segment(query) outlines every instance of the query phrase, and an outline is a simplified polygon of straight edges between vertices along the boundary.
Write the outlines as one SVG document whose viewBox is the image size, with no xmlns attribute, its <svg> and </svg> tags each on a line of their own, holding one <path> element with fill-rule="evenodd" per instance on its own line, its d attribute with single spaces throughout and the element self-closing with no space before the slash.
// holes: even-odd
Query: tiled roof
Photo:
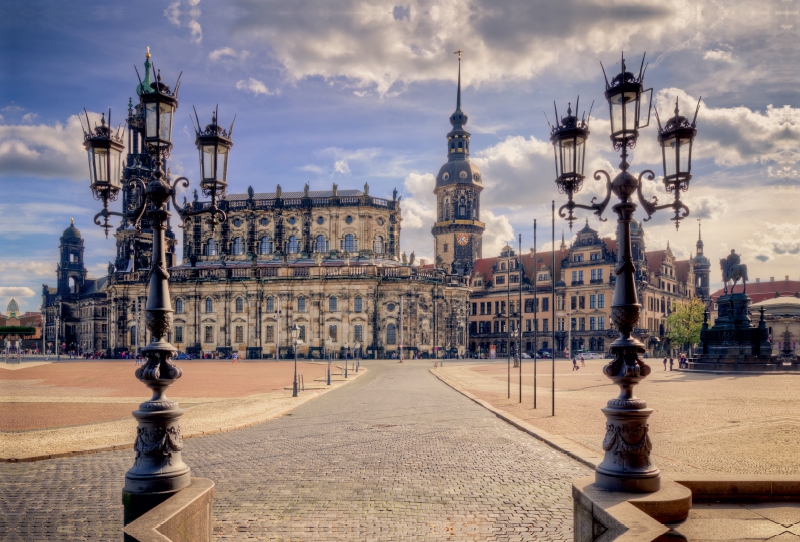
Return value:
<svg viewBox="0 0 800 542">
<path fill-rule="evenodd" d="M 504 260 L 507 258 L 496 257 L 491 258 L 483 258 L 476 261 L 472 274 L 473 280 L 477 273 L 481 273 L 484 281 L 484 286 L 493 278 L 493 266 L 500 260 Z M 521 256 L 521 263 L 526 277 L 532 280 L 534 273 L 534 263 L 532 254 L 528 253 Z M 557 250 L 555 254 L 556 258 L 555 265 L 555 272 L 553 275 L 557 281 L 561 279 L 561 261 L 566 255 L 566 251 Z M 552 251 L 547 251 L 543 252 L 537 252 L 536 258 L 542 260 L 542 264 L 549 269 L 552 265 Z"/>
<path fill-rule="evenodd" d="M 687 282 L 689 277 L 689 272 L 691 269 L 691 264 L 690 260 L 680 260 L 675 262 L 676 274 L 676 278 L 681 282 Z"/>
<path fill-rule="evenodd" d="M 747 282 L 747 294 L 751 299 L 753 303 L 757 303 L 772 298 L 780 296 L 795 296 L 800 290 L 800 281 L 794 280 L 778 280 L 767 282 Z M 723 290 L 721 289 L 711 294 L 712 299 L 715 301 L 723 294 Z M 742 291 L 741 281 L 736 287 L 737 294 Z"/>
<path fill-rule="evenodd" d="M 646 251 L 645 253 L 649 270 L 656 275 L 660 277 L 661 271 L 661 266 L 665 255 L 667 250 L 658 250 L 656 251 Z"/>
</svg>

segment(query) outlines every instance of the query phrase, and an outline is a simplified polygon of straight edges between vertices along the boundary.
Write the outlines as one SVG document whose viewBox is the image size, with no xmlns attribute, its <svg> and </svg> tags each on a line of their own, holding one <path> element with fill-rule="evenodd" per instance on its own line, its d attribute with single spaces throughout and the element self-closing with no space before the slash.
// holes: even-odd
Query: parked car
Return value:
<svg viewBox="0 0 800 542">
<path fill-rule="evenodd" d="M 523 352 L 521 355 L 521 358 L 524 359 L 531 359 L 531 356 L 528 354 Z"/>
<path fill-rule="evenodd" d="M 603 358 L 603 355 L 599 353 L 591 352 L 585 352 L 584 354 L 583 352 L 584 359 L 599 359 Z"/>
<path fill-rule="evenodd" d="M 185 353 L 179 353 L 179 354 L 172 358 L 172 359 L 177 360 L 189 360 L 193 358 L 189 355 Z"/>
</svg>

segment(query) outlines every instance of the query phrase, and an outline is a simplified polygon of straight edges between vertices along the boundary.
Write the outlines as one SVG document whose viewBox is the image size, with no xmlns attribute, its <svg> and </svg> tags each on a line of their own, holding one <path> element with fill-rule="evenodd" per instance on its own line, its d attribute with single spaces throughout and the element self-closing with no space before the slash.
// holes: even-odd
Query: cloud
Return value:
<svg viewBox="0 0 800 542">
<path fill-rule="evenodd" d="M 733 58 L 730 51 L 716 50 L 709 50 L 704 53 L 703 58 L 704 60 L 708 60 L 725 62 L 729 63 L 733 62 Z"/>
<path fill-rule="evenodd" d="M 31 123 L 38 117 L 38 113 L 34 113 L 30 112 L 32 113 L 26 113 L 26 114 L 22 116 L 22 122 L 25 123 Z"/>
<path fill-rule="evenodd" d="M 7 106 L 2 109 L 4 111 L 14 113 L 24 111 L 24 108 L 13 104 L 8 106 Z"/>
<path fill-rule="evenodd" d="M 334 172 L 343 175 L 349 175 L 351 172 L 347 160 L 343 159 L 344 160 L 339 160 L 335 162 L 334 167 Z"/>
<path fill-rule="evenodd" d="M 749 240 L 745 243 L 745 247 L 753 257 L 760 261 L 765 262 L 779 257 L 786 256 L 796 258 L 800 258 L 800 224 L 786 223 L 776 224 L 767 222 L 765 230 L 757 234 L 754 238 Z"/>
<path fill-rule="evenodd" d="M 215 62 L 220 60 L 231 59 L 238 59 L 243 60 L 249 56 L 249 51 L 243 50 L 238 52 L 234 49 L 230 47 L 224 47 L 224 48 L 213 50 L 208 56 L 209 60 Z"/>
<path fill-rule="evenodd" d="M 83 180 L 87 178 L 86 152 L 82 145 L 83 133 L 78 115 L 69 116 L 66 123 L 57 122 L 53 125 L 41 124 L 0 125 L 0 178 L 14 175 L 35 177 Z M 90 113 L 91 122 L 99 122 L 100 114 Z"/>
<path fill-rule="evenodd" d="M 27 287 L 0 287 L 0 296 L 15 297 L 33 297 L 36 295 L 34 291 Z"/>
<path fill-rule="evenodd" d="M 241 80 L 236 83 L 236 88 L 240 90 L 244 90 L 250 92 L 256 96 L 261 94 L 268 95 L 272 95 L 275 93 L 268 89 L 264 83 L 258 80 L 250 77 L 247 81 Z"/>
<path fill-rule="evenodd" d="M 188 10 L 184 10 L 182 0 L 176 0 L 165 9 L 164 15 L 173 26 L 190 28 L 191 40 L 196 43 L 200 43 L 203 37 L 202 28 L 198 20 L 201 14 L 200 10 L 197 6 L 201 0 L 187 0 Z"/>
</svg>

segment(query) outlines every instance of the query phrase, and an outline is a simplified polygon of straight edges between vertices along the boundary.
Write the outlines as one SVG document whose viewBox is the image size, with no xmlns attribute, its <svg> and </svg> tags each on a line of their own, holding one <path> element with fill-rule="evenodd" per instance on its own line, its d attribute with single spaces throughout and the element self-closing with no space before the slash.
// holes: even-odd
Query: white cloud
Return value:
<svg viewBox="0 0 800 542">
<path fill-rule="evenodd" d="M 57 122 L 53 125 L 40 124 L 0 125 L 0 177 L 13 175 L 82 180 L 87 178 L 86 152 L 82 145 L 83 133 L 78 115 L 69 116 L 66 123 Z M 100 114 L 90 113 L 91 122 L 99 122 Z"/>
<path fill-rule="evenodd" d="M 38 117 L 37 113 L 30 112 L 22 116 L 22 122 L 25 123 L 31 123 Z"/>
<path fill-rule="evenodd" d="M 249 56 L 249 52 L 245 50 L 239 51 L 238 52 L 234 49 L 230 47 L 223 47 L 223 48 L 214 50 L 210 53 L 208 57 L 211 61 L 216 61 L 228 59 L 238 59 L 243 60 Z"/>
<path fill-rule="evenodd" d="M 346 159 L 335 161 L 334 166 L 334 172 L 340 174 L 345 175 L 349 175 L 351 172 L 348 163 Z"/>
<path fill-rule="evenodd" d="M 709 50 L 704 53 L 703 58 L 704 60 L 708 60 L 725 62 L 729 63 L 733 62 L 732 54 L 730 51 L 716 50 Z"/>
<path fill-rule="evenodd" d="M 17 297 L 33 297 L 36 295 L 34 291 L 27 287 L 0 287 L 0 296 Z"/>
<path fill-rule="evenodd" d="M 176 0 L 165 9 L 164 15 L 173 26 L 190 28 L 191 40 L 196 43 L 200 43 L 203 37 L 202 28 L 198 20 L 202 13 L 197 6 L 201 0 L 188 0 L 187 3 L 190 9 L 186 10 L 182 9 L 182 0 Z"/>
<path fill-rule="evenodd" d="M 236 88 L 240 90 L 244 90 L 252 93 L 257 96 L 261 94 L 268 95 L 272 95 L 275 93 L 268 89 L 264 83 L 258 80 L 253 78 L 249 78 L 248 80 L 241 80 L 236 83 Z"/>
</svg>

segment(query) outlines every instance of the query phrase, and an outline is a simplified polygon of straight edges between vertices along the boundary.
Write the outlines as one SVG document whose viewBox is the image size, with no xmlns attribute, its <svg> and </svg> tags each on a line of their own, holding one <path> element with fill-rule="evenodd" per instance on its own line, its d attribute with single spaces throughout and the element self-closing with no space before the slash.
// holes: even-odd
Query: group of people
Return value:
<svg viewBox="0 0 800 542">
<path fill-rule="evenodd" d="M 578 365 L 578 360 L 580 360 L 581 366 L 585 368 L 585 360 L 583 355 L 581 354 L 579 357 L 573 356 L 572 360 L 573 364 L 573 371 L 579 370 L 580 368 Z"/>
<path fill-rule="evenodd" d="M 688 367 L 688 359 L 684 353 L 680 353 L 678 357 L 678 368 L 683 369 Z M 663 362 L 665 372 L 667 369 L 667 364 L 669 364 L 669 371 L 674 371 L 674 358 L 670 356 L 671 357 L 664 357 Z"/>
</svg>

